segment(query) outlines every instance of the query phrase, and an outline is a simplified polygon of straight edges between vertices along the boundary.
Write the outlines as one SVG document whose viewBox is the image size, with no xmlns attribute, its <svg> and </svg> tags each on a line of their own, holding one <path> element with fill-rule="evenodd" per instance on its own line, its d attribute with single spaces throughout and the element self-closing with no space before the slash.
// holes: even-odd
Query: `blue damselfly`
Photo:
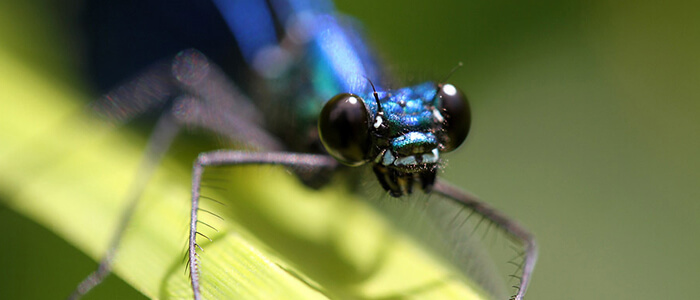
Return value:
<svg viewBox="0 0 700 300">
<path fill-rule="evenodd" d="M 170 55 L 171 59 L 154 64 L 132 80 L 113 89 L 90 107 L 108 120 L 121 123 L 154 111 L 161 112 L 145 155 L 140 177 L 147 177 L 163 153 L 167 151 L 179 130 L 193 128 L 206 130 L 241 146 L 244 150 L 221 150 L 201 153 L 195 160 L 192 179 L 192 199 L 187 261 L 194 298 L 200 299 L 200 239 L 208 237 L 200 232 L 200 202 L 204 169 L 218 166 L 285 165 L 309 188 L 325 187 L 334 173 L 362 174 L 354 171 L 361 166 L 371 166 L 377 181 L 388 197 L 403 198 L 415 193 L 433 195 L 451 203 L 456 212 L 441 212 L 445 227 L 464 225 L 474 213 L 480 217 L 475 229 L 484 221 L 504 232 L 524 249 L 515 263 L 517 283 L 513 298 L 522 299 L 529 284 L 537 254 L 533 237 L 517 224 L 474 197 L 436 178 L 443 154 L 458 149 L 469 133 L 471 113 L 465 96 L 458 88 L 442 79 L 399 88 L 390 79 L 350 19 L 337 13 L 330 2 L 297 0 L 252 0 L 172 3 L 167 1 L 140 1 L 141 11 L 133 12 L 128 4 L 94 5 L 93 9 L 108 16 L 131 12 L 131 20 L 150 19 L 163 23 L 157 29 L 143 28 L 142 37 L 131 44 L 129 35 L 93 45 L 94 52 L 147 62 Z M 99 269 L 80 285 L 74 296 L 82 295 L 107 275 L 120 237 L 126 225 L 122 225 Z M 166 31 L 173 40 L 146 40 L 147 47 L 158 49 L 150 52 L 139 49 L 137 42 L 148 36 L 149 30 Z M 116 59 L 101 59 L 95 64 L 99 69 L 133 73 Z M 137 182 L 130 192 L 135 203 L 143 188 Z M 133 46 L 130 51 L 117 51 L 113 43 Z M 103 38 L 111 26 L 94 31 Z M 143 11 L 144 7 L 153 7 L 166 12 Z M 229 43 L 216 42 L 216 38 L 229 38 Z M 169 17 L 179 26 L 169 27 Z M 181 34 L 172 32 L 173 28 L 186 30 Z M 471 212 L 465 216 L 460 215 L 465 208 Z M 96 13 L 98 20 L 109 19 Z M 123 223 L 128 223 L 129 209 Z"/>
</svg>

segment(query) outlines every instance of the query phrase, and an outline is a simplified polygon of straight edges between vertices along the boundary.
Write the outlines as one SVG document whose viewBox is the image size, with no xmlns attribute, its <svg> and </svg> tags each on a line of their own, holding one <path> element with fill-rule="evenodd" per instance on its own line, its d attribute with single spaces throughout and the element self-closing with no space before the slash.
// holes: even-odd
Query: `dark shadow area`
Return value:
<svg viewBox="0 0 700 300">
<path fill-rule="evenodd" d="M 4 299 L 54 299 L 58 296 L 67 297 L 81 280 L 96 268 L 97 263 L 53 233 L 0 204 L 0 224 L 4 239 L 0 248 L 0 265 L 4 269 L 0 273 L 0 290 Z M 109 276 L 104 283 L 99 286 L 83 299 L 147 299 L 116 276 Z"/>
</svg>

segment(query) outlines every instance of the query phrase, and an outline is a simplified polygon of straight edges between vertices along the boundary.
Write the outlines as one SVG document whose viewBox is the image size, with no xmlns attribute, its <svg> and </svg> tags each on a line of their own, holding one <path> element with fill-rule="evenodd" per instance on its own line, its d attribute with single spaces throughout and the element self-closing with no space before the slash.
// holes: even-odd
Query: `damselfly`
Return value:
<svg viewBox="0 0 700 300">
<path fill-rule="evenodd" d="M 182 128 L 198 128 L 207 130 L 252 150 L 223 150 L 201 153 L 195 161 L 192 177 L 192 197 L 187 262 L 194 299 L 200 299 L 199 219 L 202 178 L 205 169 L 212 166 L 285 165 L 308 187 L 318 188 L 326 184 L 331 174 L 363 166 L 371 167 L 381 187 L 392 197 L 404 197 L 419 189 L 424 193 L 440 195 L 480 216 L 516 240 L 524 249 L 515 277 L 520 281 L 512 298 L 522 299 L 529 284 L 537 255 L 535 243 L 531 235 L 517 224 L 474 197 L 436 178 L 442 154 L 458 149 L 470 130 L 471 114 L 465 95 L 456 87 L 443 81 L 423 83 L 395 89 L 351 20 L 335 12 L 332 3 L 321 0 L 245 0 L 183 3 L 192 7 L 183 15 L 171 12 L 183 4 L 152 0 L 141 2 L 141 7 L 157 7 L 171 13 L 150 15 L 146 12 L 135 12 L 131 19 L 156 18 L 169 31 L 167 17 L 174 17 L 178 27 L 187 29 L 199 22 L 224 24 L 236 43 L 221 45 L 196 38 L 170 46 L 195 47 L 199 49 L 181 50 L 170 60 L 147 69 L 131 81 L 114 89 L 91 106 L 96 112 L 114 121 L 124 122 L 148 112 L 159 110 L 163 112 L 152 134 L 141 172 L 147 175 Z M 119 242 L 120 231 L 99 269 L 81 284 L 74 296 L 79 296 L 101 281 L 109 272 L 114 250 Z M 129 12 L 122 4 L 102 11 L 108 15 Z M 131 193 L 136 200 L 142 188 L 137 185 Z M 274 112 L 276 117 L 271 121 L 268 112 Z M 108 46 L 99 49 L 109 52 Z M 209 30 L 201 26 L 198 31 Z"/>
</svg>

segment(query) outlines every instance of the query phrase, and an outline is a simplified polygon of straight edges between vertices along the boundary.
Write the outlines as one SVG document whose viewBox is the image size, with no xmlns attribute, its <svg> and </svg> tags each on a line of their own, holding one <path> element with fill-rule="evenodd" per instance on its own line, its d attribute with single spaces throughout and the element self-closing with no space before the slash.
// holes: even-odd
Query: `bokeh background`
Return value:
<svg viewBox="0 0 700 300">
<path fill-rule="evenodd" d="M 538 237 L 541 253 L 528 299 L 678 299 L 695 297 L 700 276 L 700 201 L 700 17 L 700 3 L 689 1 L 401 1 L 337 0 L 337 7 L 365 24 L 368 37 L 399 76 L 413 73 L 443 75 L 460 60 L 466 65 L 449 79 L 466 91 L 472 101 L 474 122 L 468 145 L 452 156 L 444 175 L 459 186 L 470 189 L 529 228 Z M 80 3 L 33 0 L 0 2 L 0 65 L 22 64 L 50 75 L 72 89 L 90 91 L 81 72 L 79 44 L 74 27 Z M 87 257 L 43 227 L 3 206 L 0 210 L 0 226 L 3 238 L 0 250 L 0 290 L 7 299 L 62 298 L 95 264 Z M 91 299 L 133 299 L 140 294 L 113 276 L 107 284 L 90 295 Z M 23 100 L 4 98 L 0 90 L 0 103 Z M 0 198 L 12 197 L 11 191 L 0 191 Z M 0 79 L 11 75 L 0 69 Z"/>
</svg>

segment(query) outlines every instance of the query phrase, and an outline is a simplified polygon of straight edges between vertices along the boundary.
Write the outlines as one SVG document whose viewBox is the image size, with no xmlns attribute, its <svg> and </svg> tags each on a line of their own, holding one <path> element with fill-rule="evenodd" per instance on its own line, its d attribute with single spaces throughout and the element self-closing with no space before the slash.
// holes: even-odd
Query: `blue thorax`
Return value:
<svg viewBox="0 0 700 300">
<path fill-rule="evenodd" d="M 421 162 L 437 163 L 440 140 L 440 124 L 444 121 L 435 103 L 437 84 L 430 82 L 394 90 L 388 90 L 376 85 L 382 112 L 380 116 L 369 80 L 378 81 L 384 77 L 374 57 L 358 32 L 345 24 L 352 22 L 349 18 L 337 15 L 330 1 L 278 0 L 268 2 L 252 0 L 229 1 L 217 0 L 217 4 L 237 40 L 241 53 L 251 69 L 265 79 L 268 92 L 263 98 L 273 102 L 269 105 L 288 108 L 294 119 L 284 120 L 285 127 L 278 129 L 278 134 L 289 136 L 289 132 L 279 133 L 296 126 L 292 135 L 303 136 L 316 129 L 316 121 L 323 105 L 334 96 L 340 93 L 350 93 L 360 96 L 369 110 L 372 122 L 370 130 L 381 132 L 373 156 L 385 165 L 399 164 L 415 164 L 417 160 Z M 275 28 L 283 28 L 282 34 Z"/>
</svg>

